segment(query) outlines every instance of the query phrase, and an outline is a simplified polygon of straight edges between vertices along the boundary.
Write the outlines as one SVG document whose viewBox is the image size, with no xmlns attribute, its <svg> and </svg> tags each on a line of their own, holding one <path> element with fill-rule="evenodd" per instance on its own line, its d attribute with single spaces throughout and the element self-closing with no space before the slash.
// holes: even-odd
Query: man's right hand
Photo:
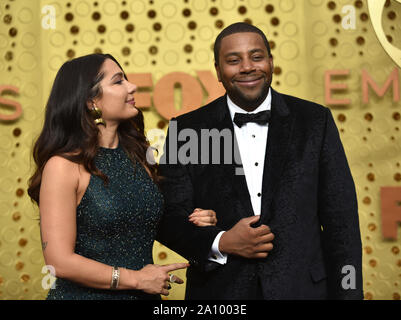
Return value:
<svg viewBox="0 0 401 320">
<path fill-rule="evenodd" d="M 270 242 L 274 239 L 274 235 L 268 226 L 264 225 L 255 228 L 251 227 L 260 219 L 260 215 L 241 219 L 240 221 L 229 230 L 223 233 L 220 239 L 219 246 L 219 252 L 241 256 L 247 258 L 265 258 L 273 248 L 273 244 Z"/>
</svg>

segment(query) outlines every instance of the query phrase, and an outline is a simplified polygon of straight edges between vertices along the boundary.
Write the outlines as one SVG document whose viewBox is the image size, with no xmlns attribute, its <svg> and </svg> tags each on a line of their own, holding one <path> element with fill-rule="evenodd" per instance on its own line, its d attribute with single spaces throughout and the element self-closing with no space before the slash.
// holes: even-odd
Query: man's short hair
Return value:
<svg viewBox="0 0 401 320">
<path fill-rule="evenodd" d="M 230 25 L 221 31 L 221 32 L 217 37 L 215 41 L 214 48 L 214 55 L 215 63 L 218 64 L 219 62 L 219 53 L 222 39 L 227 36 L 236 33 L 247 32 L 251 32 L 259 34 L 262 38 L 264 42 L 268 52 L 268 53 L 271 58 L 271 52 L 269 43 L 264 33 L 258 28 L 250 24 L 243 22 L 239 22 Z"/>
</svg>

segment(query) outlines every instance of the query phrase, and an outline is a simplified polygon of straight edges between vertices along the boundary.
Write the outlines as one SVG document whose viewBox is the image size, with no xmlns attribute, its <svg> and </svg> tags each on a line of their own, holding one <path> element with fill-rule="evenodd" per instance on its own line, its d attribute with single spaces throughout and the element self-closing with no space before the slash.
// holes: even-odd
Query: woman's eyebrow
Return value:
<svg viewBox="0 0 401 320">
<path fill-rule="evenodd" d="M 114 74 L 111 79 L 112 80 L 116 77 L 118 76 L 123 77 L 123 73 L 121 72 L 117 72 L 119 73 Z"/>
</svg>

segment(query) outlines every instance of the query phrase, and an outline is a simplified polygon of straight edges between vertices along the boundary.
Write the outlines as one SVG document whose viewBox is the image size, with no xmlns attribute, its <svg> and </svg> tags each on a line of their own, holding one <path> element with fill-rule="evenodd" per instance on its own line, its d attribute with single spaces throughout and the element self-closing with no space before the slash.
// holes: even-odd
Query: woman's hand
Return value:
<svg viewBox="0 0 401 320">
<path fill-rule="evenodd" d="M 169 273 L 175 270 L 187 268 L 190 265 L 186 263 L 174 263 L 176 264 L 162 265 L 164 266 L 158 265 L 150 264 L 138 271 L 134 271 L 136 275 L 136 280 L 137 284 L 135 287 L 135 289 L 141 290 L 147 293 L 152 294 L 161 294 L 166 296 L 169 295 L 169 287 L 170 277 Z M 181 284 L 185 282 L 178 277 L 174 275 L 172 281 L 175 283 Z"/>
<path fill-rule="evenodd" d="M 193 213 L 189 216 L 189 221 L 198 226 L 215 226 L 217 223 L 216 212 L 210 209 L 204 209 L 196 208 Z"/>
</svg>

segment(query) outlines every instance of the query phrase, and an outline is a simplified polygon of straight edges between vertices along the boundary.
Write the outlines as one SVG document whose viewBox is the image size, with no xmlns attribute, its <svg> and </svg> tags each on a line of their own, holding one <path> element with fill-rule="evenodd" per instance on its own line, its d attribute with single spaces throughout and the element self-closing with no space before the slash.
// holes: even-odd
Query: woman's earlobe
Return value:
<svg viewBox="0 0 401 320">
<path fill-rule="evenodd" d="M 88 111 L 92 111 L 95 105 L 95 102 L 92 100 L 88 101 L 87 100 L 86 104 Z"/>
</svg>

